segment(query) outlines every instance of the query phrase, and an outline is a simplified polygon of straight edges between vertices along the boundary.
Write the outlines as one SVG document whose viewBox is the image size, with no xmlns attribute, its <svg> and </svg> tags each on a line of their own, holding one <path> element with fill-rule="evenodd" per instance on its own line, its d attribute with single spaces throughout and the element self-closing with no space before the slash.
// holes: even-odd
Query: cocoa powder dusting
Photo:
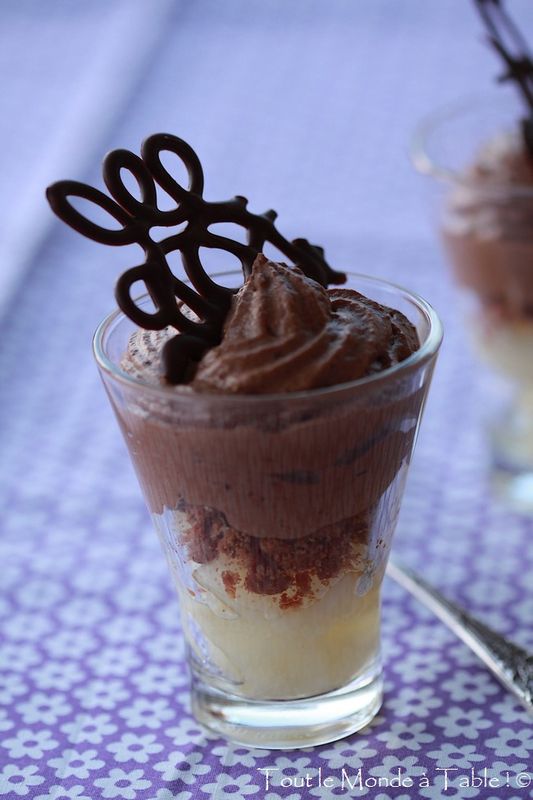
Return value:
<svg viewBox="0 0 533 800">
<path fill-rule="evenodd" d="M 305 597 L 312 596 L 312 576 L 323 582 L 335 577 L 339 572 L 355 567 L 354 546 L 367 543 L 369 523 L 365 515 L 355 516 L 324 527 L 307 537 L 291 540 L 274 538 L 255 538 L 231 527 L 222 513 L 212 508 L 187 505 L 182 501 L 179 508 L 188 514 L 189 526 L 181 538 L 189 557 L 198 563 L 209 563 L 219 554 L 237 562 L 244 572 L 244 588 L 255 594 L 266 595 L 280 594 L 280 607 L 287 608 L 299 605 Z M 236 572 L 226 569 L 222 574 L 222 579 L 229 596 L 234 598 L 240 578 Z"/>
<path fill-rule="evenodd" d="M 286 609 L 298 607 L 306 596 L 313 597 L 312 588 L 312 579 L 311 570 L 308 571 L 296 573 L 294 577 L 294 588 L 292 593 L 285 592 L 281 595 L 279 604 L 281 609 Z"/>
<path fill-rule="evenodd" d="M 240 580 L 239 575 L 236 573 L 229 570 L 222 571 L 222 578 L 224 586 L 229 597 L 234 599 L 236 595 L 236 588 Z"/>
</svg>

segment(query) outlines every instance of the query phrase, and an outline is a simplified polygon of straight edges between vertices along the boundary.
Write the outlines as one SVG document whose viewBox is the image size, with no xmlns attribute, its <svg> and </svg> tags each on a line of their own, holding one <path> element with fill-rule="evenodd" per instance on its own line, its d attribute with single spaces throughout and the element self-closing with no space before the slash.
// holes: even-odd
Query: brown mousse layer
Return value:
<svg viewBox="0 0 533 800">
<path fill-rule="evenodd" d="M 450 193 L 442 234 L 458 282 L 474 291 L 493 322 L 527 319 L 533 320 L 533 161 L 523 142 L 523 137 L 516 132 L 499 135 L 487 143 L 464 174 L 461 183 Z"/>
</svg>

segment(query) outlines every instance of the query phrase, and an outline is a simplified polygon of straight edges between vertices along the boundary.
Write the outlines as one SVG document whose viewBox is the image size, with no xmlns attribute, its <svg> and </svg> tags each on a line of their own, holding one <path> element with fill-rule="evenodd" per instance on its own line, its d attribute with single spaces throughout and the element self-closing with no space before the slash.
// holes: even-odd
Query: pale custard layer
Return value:
<svg viewBox="0 0 533 800">
<path fill-rule="evenodd" d="M 316 596 L 292 607 L 282 607 L 279 596 L 257 595 L 238 587 L 233 598 L 228 594 L 221 580 L 221 563 L 198 566 L 193 577 L 202 588 L 194 597 L 188 589 L 179 588 L 184 630 L 196 660 L 209 675 L 210 682 L 236 694 L 255 699 L 286 699 L 308 697 L 340 688 L 356 678 L 377 656 L 379 645 L 379 580 L 374 575 L 374 584 L 363 594 L 358 594 L 362 587 L 361 573 L 346 573 L 317 589 Z"/>
</svg>

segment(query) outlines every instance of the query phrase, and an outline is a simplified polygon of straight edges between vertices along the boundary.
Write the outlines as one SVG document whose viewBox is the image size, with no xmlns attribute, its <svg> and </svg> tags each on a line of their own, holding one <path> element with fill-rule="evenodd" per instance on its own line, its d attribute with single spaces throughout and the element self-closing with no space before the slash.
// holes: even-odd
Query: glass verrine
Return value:
<svg viewBox="0 0 533 800">
<path fill-rule="evenodd" d="M 292 748 L 333 741 L 365 726 L 377 712 L 383 699 L 379 640 L 380 589 L 415 439 L 442 335 L 439 319 L 427 302 L 402 288 L 368 277 L 351 274 L 347 285 L 381 303 L 402 311 L 417 328 L 421 348 L 398 365 L 366 378 L 324 389 L 273 395 L 219 395 L 196 393 L 186 387 L 151 386 L 123 372 L 120 364 L 135 326 L 120 312 L 113 313 L 99 326 L 94 343 L 95 358 L 127 445 L 177 589 L 192 678 L 192 709 L 205 726 L 241 744 L 271 748 Z"/>
<path fill-rule="evenodd" d="M 437 227 L 456 283 L 474 348 L 480 359 L 506 380 L 513 398 L 490 428 L 495 483 L 503 495 L 514 505 L 524 510 L 533 510 L 533 163 L 523 146 L 518 120 L 520 110 L 513 93 L 499 89 L 492 93 L 460 101 L 430 115 L 420 125 L 415 136 L 412 153 L 416 168 L 433 179 L 433 199 L 436 203 Z"/>
</svg>

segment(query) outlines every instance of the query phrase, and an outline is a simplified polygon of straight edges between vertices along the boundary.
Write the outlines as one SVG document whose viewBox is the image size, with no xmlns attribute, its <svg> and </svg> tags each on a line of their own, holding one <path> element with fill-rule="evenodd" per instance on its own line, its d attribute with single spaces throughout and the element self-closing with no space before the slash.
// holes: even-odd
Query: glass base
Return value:
<svg viewBox="0 0 533 800">
<path fill-rule="evenodd" d="M 513 509 L 527 513 L 533 513 L 533 403 L 529 395 L 528 402 L 522 402 L 509 409 L 506 414 L 492 426 L 491 434 L 492 446 L 492 478 L 496 493 Z"/>
<path fill-rule="evenodd" d="M 492 474 L 492 480 L 494 488 L 497 494 L 512 510 L 520 512 L 524 514 L 533 514 L 533 470 L 518 472 L 509 471 L 495 465 Z"/>
<path fill-rule="evenodd" d="M 383 696 L 383 684 L 380 662 L 367 669 L 365 674 L 338 690 L 309 698 L 283 701 L 265 701 L 249 700 L 212 687 L 193 673 L 192 686 L 192 708 L 194 716 L 211 731 L 224 737 L 237 744 L 257 748 L 288 750 L 328 743 L 345 737 L 365 727 L 375 716 L 381 707 Z"/>
</svg>

